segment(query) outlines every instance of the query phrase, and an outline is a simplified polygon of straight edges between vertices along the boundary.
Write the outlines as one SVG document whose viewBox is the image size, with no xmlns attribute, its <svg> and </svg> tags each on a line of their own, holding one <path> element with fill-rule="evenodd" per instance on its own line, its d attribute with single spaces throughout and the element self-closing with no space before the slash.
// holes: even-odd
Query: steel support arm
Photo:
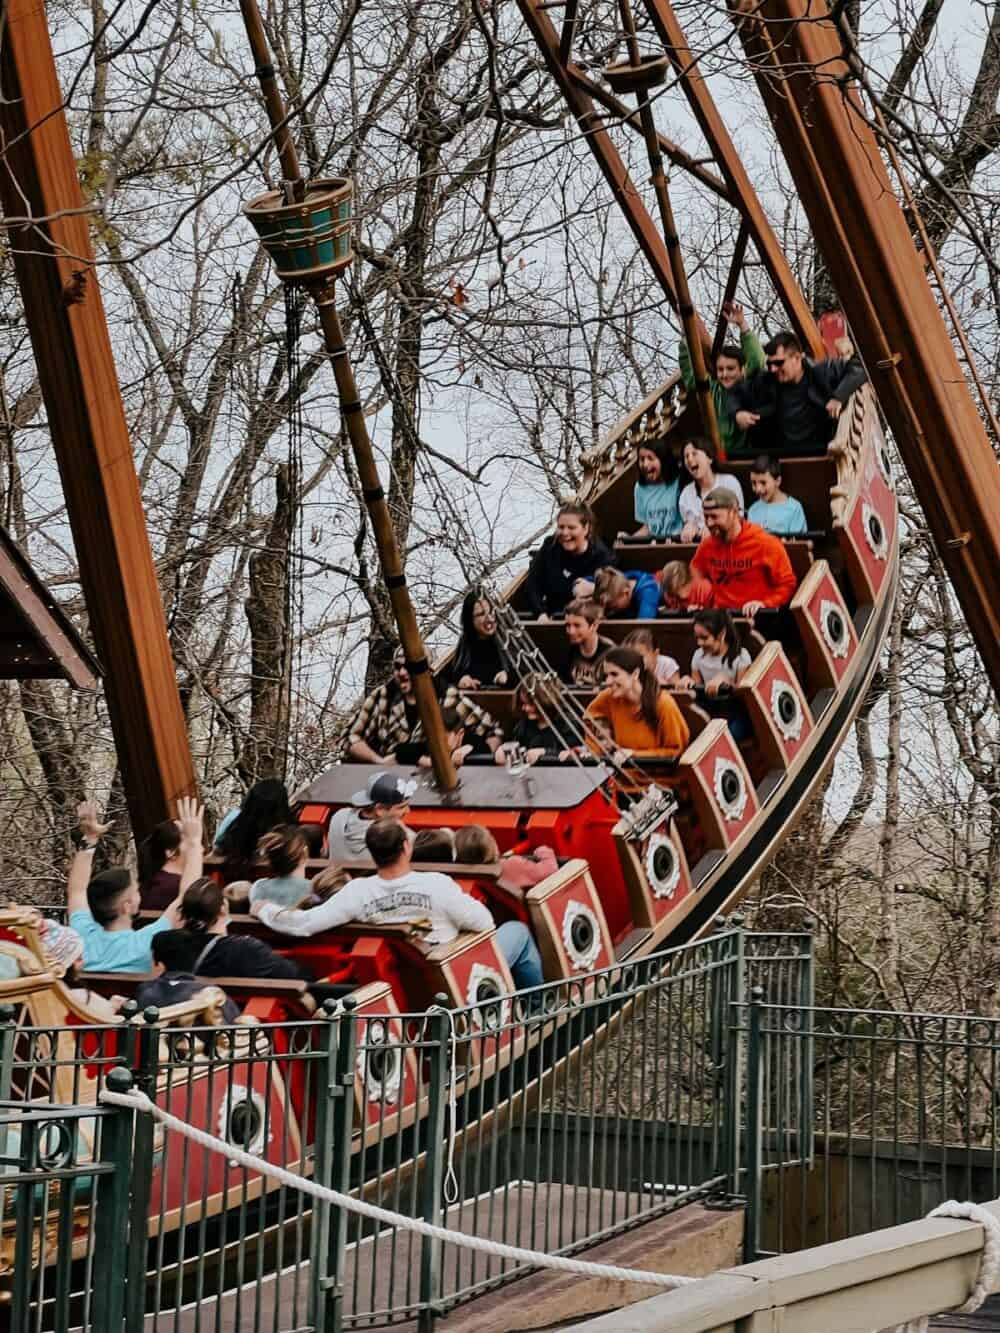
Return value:
<svg viewBox="0 0 1000 1333">
<path fill-rule="evenodd" d="M 88 220 L 66 124 L 44 7 L 40 0 L 7 0 L 4 24 L 0 28 L 0 134 L 4 151 L 0 182 L 0 205 L 10 225 L 8 234 L 61 479 L 94 640 L 104 671 L 108 707 L 134 833 L 138 838 L 173 813 L 175 798 L 195 790 L 195 777 L 106 320 L 88 230 Z M 27 215 L 40 219 L 26 226 L 12 221 Z"/>
</svg>

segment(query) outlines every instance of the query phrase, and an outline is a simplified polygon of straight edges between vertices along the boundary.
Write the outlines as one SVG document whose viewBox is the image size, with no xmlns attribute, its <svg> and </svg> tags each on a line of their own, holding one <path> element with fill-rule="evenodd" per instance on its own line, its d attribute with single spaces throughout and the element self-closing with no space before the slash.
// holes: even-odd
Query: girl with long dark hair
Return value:
<svg viewBox="0 0 1000 1333">
<path fill-rule="evenodd" d="M 731 687 L 738 684 L 751 664 L 750 654 L 743 645 L 738 629 L 727 609 L 707 608 L 696 613 L 693 618 L 693 633 L 697 647 L 692 657 L 691 674 L 696 684 L 703 684 L 707 695 L 714 696 L 725 686 Z"/>
<path fill-rule="evenodd" d="M 215 849 L 225 855 L 227 878 L 251 878 L 260 838 L 274 829 L 292 822 L 287 793 L 284 783 L 277 779 L 263 779 L 252 786 L 239 809 L 228 812 L 219 825 L 214 842 Z"/>
<path fill-rule="evenodd" d="M 642 654 L 632 648 L 618 647 L 607 652 L 602 664 L 606 686 L 586 709 L 586 716 L 608 732 L 614 744 L 618 762 L 623 762 L 633 755 L 652 758 L 674 759 L 680 755 L 688 743 L 689 730 L 674 699 L 660 689 L 654 674 L 649 670 Z"/>
<path fill-rule="evenodd" d="M 462 628 L 447 677 L 462 690 L 510 687 L 516 683 L 516 674 L 497 634 L 496 616 L 490 602 L 479 589 L 473 589 L 464 598 L 461 615 Z"/>
</svg>

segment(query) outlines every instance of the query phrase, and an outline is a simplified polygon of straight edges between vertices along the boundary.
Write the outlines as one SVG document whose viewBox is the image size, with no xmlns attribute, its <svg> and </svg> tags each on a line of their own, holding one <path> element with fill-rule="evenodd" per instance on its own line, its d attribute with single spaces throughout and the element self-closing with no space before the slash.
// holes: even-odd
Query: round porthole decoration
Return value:
<svg viewBox="0 0 1000 1333">
<path fill-rule="evenodd" d="M 799 696 L 785 680 L 775 680 L 772 685 L 770 702 L 772 717 L 779 732 L 784 740 L 798 740 L 802 733 L 804 718 Z"/>
<path fill-rule="evenodd" d="M 261 1094 L 240 1084 L 234 1084 L 222 1100 L 219 1110 L 219 1136 L 240 1149 L 253 1154 L 259 1154 L 265 1146 L 265 1103 Z"/>
<path fill-rule="evenodd" d="M 680 882 L 680 863 L 674 846 L 670 839 L 663 834 L 655 834 L 650 838 L 645 857 L 645 866 L 648 880 L 654 896 L 658 899 L 672 899 Z"/>
<path fill-rule="evenodd" d="M 466 1001 L 471 1011 L 472 1023 L 480 1030 L 495 1031 L 508 1021 L 510 1006 L 507 987 L 503 976 L 495 969 L 478 962 L 471 967 L 467 986 Z"/>
<path fill-rule="evenodd" d="M 398 1100 L 402 1071 L 402 1057 L 398 1046 L 392 1044 L 392 1037 L 387 1024 L 381 1020 L 373 1019 L 367 1026 L 363 1049 L 359 1050 L 356 1059 L 356 1067 L 365 1087 L 367 1096 L 370 1101 L 382 1103 L 394 1103 Z"/>
<path fill-rule="evenodd" d="M 884 525 L 878 513 L 865 501 L 862 506 L 863 527 L 866 541 L 875 557 L 883 562 L 886 558 L 888 549 L 888 540 Z"/>
<path fill-rule="evenodd" d="M 748 799 L 746 786 L 743 775 L 738 767 L 730 760 L 719 758 L 716 762 L 714 772 L 714 790 L 719 806 L 727 820 L 738 821 L 743 817 Z"/>
<path fill-rule="evenodd" d="M 842 607 L 830 600 L 822 600 L 820 608 L 820 625 L 824 639 L 832 655 L 839 658 L 846 657 L 849 650 L 849 638 L 845 613 Z"/>
<path fill-rule="evenodd" d="M 563 915 L 562 928 L 563 940 L 568 957 L 577 970 L 585 970 L 593 966 L 601 951 L 601 935 L 600 924 L 596 915 L 590 907 L 578 901 L 572 901 L 567 906 Z"/>
</svg>

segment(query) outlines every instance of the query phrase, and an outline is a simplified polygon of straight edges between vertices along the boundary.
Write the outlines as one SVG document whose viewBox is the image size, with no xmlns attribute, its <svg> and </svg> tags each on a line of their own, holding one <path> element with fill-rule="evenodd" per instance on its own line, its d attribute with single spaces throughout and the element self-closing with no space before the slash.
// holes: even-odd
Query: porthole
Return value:
<svg viewBox="0 0 1000 1333">
<path fill-rule="evenodd" d="M 731 760 L 720 758 L 716 760 L 714 775 L 714 788 L 717 801 L 726 819 L 732 821 L 740 820 L 745 812 L 747 801 L 747 790 L 743 775 L 739 769 Z"/>
<path fill-rule="evenodd" d="M 825 642 L 834 657 L 846 657 L 849 650 L 849 638 L 845 614 L 841 606 L 831 600 L 822 600 L 820 608 L 820 625 Z"/>
<path fill-rule="evenodd" d="M 601 951 L 601 932 L 598 918 L 590 907 L 578 901 L 572 901 L 567 906 L 563 916 L 562 929 L 563 940 L 568 957 L 576 969 L 583 970 L 592 967 Z"/>
<path fill-rule="evenodd" d="M 381 1103 L 395 1103 L 398 1097 L 401 1082 L 402 1058 L 399 1047 L 394 1044 L 388 1025 L 380 1019 L 373 1019 L 368 1022 L 357 1057 L 357 1070 L 364 1084 L 368 1099 Z"/>
<path fill-rule="evenodd" d="M 470 971 L 466 994 L 466 1000 L 471 1012 L 471 1018 L 475 1027 L 481 1030 L 496 1032 L 508 1021 L 510 1006 L 507 988 L 503 977 L 497 970 L 480 963 L 475 963 Z"/>
<path fill-rule="evenodd" d="M 872 506 L 865 502 L 862 507 L 862 516 L 865 539 L 875 557 L 880 560 L 885 560 L 887 555 L 888 543 L 884 525 L 879 515 Z"/>
<path fill-rule="evenodd" d="M 665 834 L 654 834 L 647 846 L 645 860 L 647 878 L 654 897 L 661 899 L 672 899 L 680 881 L 680 863 L 674 845 Z"/>
<path fill-rule="evenodd" d="M 219 1135 L 233 1145 L 250 1153 L 259 1154 L 265 1145 L 265 1105 L 263 1097 L 259 1093 L 235 1083 L 221 1102 L 219 1118 Z"/>
<path fill-rule="evenodd" d="M 804 716 L 798 695 L 785 680 L 777 680 L 772 683 L 770 704 L 772 717 L 782 737 L 786 740 L 797 740 L 802 732 Z"/>
</svg>

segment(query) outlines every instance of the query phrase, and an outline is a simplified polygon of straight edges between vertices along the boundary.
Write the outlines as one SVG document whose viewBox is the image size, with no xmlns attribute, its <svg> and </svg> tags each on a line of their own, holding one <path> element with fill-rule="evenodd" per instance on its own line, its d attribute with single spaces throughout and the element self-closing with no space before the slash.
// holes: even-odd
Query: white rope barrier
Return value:
<svg viewBox="0 0 1000 1333">
<path fill-rule="evenodd" d="M 979 1270 L 972 1292 L 962 1305 L 946 1313 L 970 1314 L 978 1310 L 1000 1281 L 1000 1220 L 984 1207 L 971 1203 L 952 1200 L 943 1203 L 929 1213 L 927 1218 L 946 1218 L 971 1221 L 982 1225 L 984 1230 L 984 1241 Z M 930 1315 L 925 1315 L 895 1327 L 895 1333 L 928 1333 Z"/>
<path fill-rule="evenodd" d="M 689 1285 L 704 1279 L 631 1269 L 538 1252 L 496 1241 L 468 1235 L 392 1211 L 342 1193 L 280 1167 L 187 1123 L 158 1106 L 142 1092 L 117 1093 L 105 1088 L 98 1096 L 102 1103 L 149 1114 L 165 1126 L 207 1149 L 220 1154 L 237 1164 L 274 1180 L 285 1186 L 364 1217 L 462 1247 L 539 1268 L 545 1268 L 587 1276 L 667 1288 Z"/>
</svg>

